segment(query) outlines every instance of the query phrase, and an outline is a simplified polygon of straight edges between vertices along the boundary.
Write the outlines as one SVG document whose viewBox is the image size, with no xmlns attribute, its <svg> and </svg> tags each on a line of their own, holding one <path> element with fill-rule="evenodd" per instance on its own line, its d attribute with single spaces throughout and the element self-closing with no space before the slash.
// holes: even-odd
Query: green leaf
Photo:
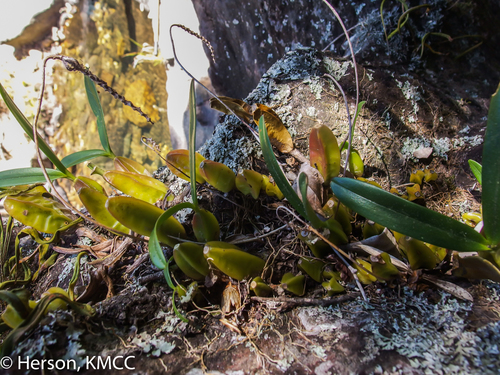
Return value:
<svg viewBox="0 0 500 375">
<path fill-rule="evenodd" d="M 23 168 L 7 170 L 0 172 L 0 187 L 6 187 L 38 183 L 46 181 L 41 168 Z M 68 177 L 66 174 L 58 170 L 52 169 L 46 169 L 47 174 L 51 180 Z"/>
<path fill-rule="evenodd" d="M 108 157 L 114 157 L 110 154 L 108 152 L 103 150 L 94 149 L 92 150 L 84 150 L 76 152 L 66 156 L 62 159 L 62 163 L 68 168 L 81 163 L 101 156 Z"/>
<path fill-rule="evenodd" d="M 496 244 L 500 244 L 500 146 L 500 84 L 496 92 L 491 99 L 488 115 L 487 127 L 484 139 L 482 162 L 483 163 L 482 174 L 482 202 L 484 226 L 484 233 L 487 239 Z"/>
<path fill-rule="evenodd" d="M 189 161 L 191 190 L 191 194 L 193 203 L 196 208 L 198 208 L 198 203 L 196 189 L 196 157 L 195 153 L 196 137 L 196 127 L 197 123 L 196 114 L 196 98 L 195 93 L 194 80 L 191 80 L 190 90 L 189 97 Z"/>
<path fill-rule="evenodd" d="M 149 252 L 152 263 L 159 269 L 164 270 L 168 267 L 168 264 L 163 253 L 158 237 L 158 230 L 166 220 L 179 211 L 186 208 L 194 209 L 194 204 L 187 202 L 178 204 L 172 207 L 163 213 L 157 220 L 153 229 L 150 236 L 149 245 Z"/>
<path fill-rule="evenodd" d="M 259 134 L 263 155 L 267 166 L 278 187 L 293 207 L 305 218 L 308 218 L 302 202 L 288 181 L 280 167 L 274 155 L 264 120 L 264 116 L 261 116 L 259 120 Z"/>
<path fill-rule="evenodd" d="M 489 250 L 489 242 L 472 228 L 453 219 L 403 199 L 370 184 L 349 178 L 334 178 L 331 183 L 333 192 L 343 204 L 367 218 L 400 233 L 434 245 L 458 251 L 470 251 Z"/>
<path fill-rule="evenodd" d="M 33 128 L 32 126 L 7 93 L 2 85 L 0 83 L 0 94 L 4 100 L 7 106 L 11 112 L 28 136 L 34 141 L 33 132 Z M 74 180 L 75 178 L 67 169 L 64 165 L 55 154 L 52 150 L 38 134 L 38 145 L 40 149 L 48 158 L 52 162 L 56 168 L 64 174 L 68 179 Z"/>
<path fill-rule="evenodd" d="M 299 176 L 299 188 L 301 193 L 302 199 L 302 203 L 307 214 L 305 218 L 309 220 L 312 226 L 316 229 L 324 228 L 326 224 L 319 219 L 307 198 L 308 178 L 306 174 L 302 172 Z"/>
<path fill-rule="evenodd" d="M 97 118 L 97 125 L 99 137 L 103 148 L 111 157 L 115 157 L 115 156 L 111 149 L 105 125 L 104 116 L 102 108 L 98 94 L 95 85 L 91 79 L 85 76 L 85 87 L 90 106 L 93 112 Z"/>
<path fill-rule="evenodd" d="M 477 181 L 482 185 L 482 165 L 477 162 L 469 158 L 468 163 Z"/>
</svg>

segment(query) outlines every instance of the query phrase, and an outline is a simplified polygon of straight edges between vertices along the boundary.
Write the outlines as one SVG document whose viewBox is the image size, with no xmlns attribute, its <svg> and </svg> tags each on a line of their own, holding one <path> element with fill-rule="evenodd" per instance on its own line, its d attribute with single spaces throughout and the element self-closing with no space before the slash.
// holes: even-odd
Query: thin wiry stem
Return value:
<svg viewBox="0 0 500 375">
<path fill-rule="evenodd" d="M 340 16 L 336 10 L 329 4 L 327 0 L 322 0 L 330 9 L 333 13 L 339 22 L 343 30 L 347 40 L 351 54 L 353 65 L 355 77 L 356 89 L 356 94 L 355 113 L 354 117 L 356 117 L 358 111 L 359 97 L 359 80 L 356 61 L 354 51 L 349 35 L 348 31 L 345 26 Z M 344 167 L 344 173 L 347 168 L 350 156 L 352 141 L 353 134 L 352 129 L 352 124 L 349 115 L 349 139 L 348 152 L 346 160 Z"/>
<path fill-rule="evenodd" d="M 69 71 L 77 71 L 83 74 L 88 77 L 116 99 L 121 101 L 123 104 L 128 106 L 137 112 L 146 119 L 149 123 L 154 124 L 149 116 L 142 111 L 140 107 L 135 106 L 131 101 L 127 100 L 124 96 L 120 94 L 110 86 L 103 80 L 92 73 L 89 69 L 85 67 L 75 59 L 67 56 L 61 55 L 55 55 L 50 58 L 55 59 L 62 61 L 65 67 Z"/>
<path fill-rule="evenodd" d="M 260 145 L 260 140 L 257 131 L 250 126 L 246 121 L 239 116 L 228 106 L 212 91 L 204 85 L 191 74 L 180 62 L 177 56 L 176 52 L 175 45 L 172 33 L 172 28 L 178 27 L 203 41 L 207 45 L 211 52 L 212 60 L 215 61 L 214 53 L 213 49 L 211 45 L 207 39 L 191 30 L 183 25 L 177 24 L 173 24 L 170 28 L 170 37 L 175 61 L 178 63 L 182 70 L 184 70 L 186 74 L 202 87 L 213 97 L 221 103 L 224 107 L 241 121 L 251 132 L 254 136 L 257 141 Z"/>
</svg>

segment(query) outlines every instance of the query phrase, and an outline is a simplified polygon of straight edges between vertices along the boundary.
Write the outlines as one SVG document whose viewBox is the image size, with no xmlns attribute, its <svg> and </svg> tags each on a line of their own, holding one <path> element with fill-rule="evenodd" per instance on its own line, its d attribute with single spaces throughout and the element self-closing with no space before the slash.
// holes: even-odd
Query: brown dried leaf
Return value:
<svg viewBox="0 0 500 375">
<path fill-rule="evenodd" d="M 264 116 L 265 123 L 272 146 L 273 144 L 281 153 L 287 153 L 291 152 L 294 148 L 292 139 L 288 131 L 279 117 L 272 109 L 264 105 L 260 104 L 256 104 L 256 109 L 253 113 L 254 122 L 258 125 L 258 122 L 261 116 Z"/>
</svg>

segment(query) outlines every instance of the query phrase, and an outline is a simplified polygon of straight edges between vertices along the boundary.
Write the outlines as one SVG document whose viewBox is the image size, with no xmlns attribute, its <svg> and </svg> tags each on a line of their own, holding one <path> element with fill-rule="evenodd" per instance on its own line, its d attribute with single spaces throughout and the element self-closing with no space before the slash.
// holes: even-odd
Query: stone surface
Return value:
<svg viewBox="0 0 500 375">
<path fill-rule="evenodd" d="M 387 43 L 385 37 L 380 15 L 380 2 L 334 0 L 329 2 L 337 9 L 350 33 L 356 55 L 360 62 L 380 66 L 405 63 L 412 63 L 413 67 L 432 70 L 437 72 L 448 69 L 449 65 L 459 65 L 460 69 L 454 70 L 452 78 L 456 80 L 474 80 L 483 71 L 497 77 L 494 61 L 500 61 L 500 51 L 495 47 L 500 41 L 500 35 L 495 32 L 500 6 L 496 0 L 482 0 L 475 2 L 455 3 L 445 0 L 434 1 L 430 6 L 411 11 L 409 21 Z M 289 50 L 301 45 L 334 52 L 342 57 L 350 55 L 341 27 L 334 16 L 322 1 L 298 0 L 285 3 L 272 1 L 250 0 L 242 2 L 235 2 L 228 0 L 215 0 L 208 3 L 202 0 L 193 0 L 200 23 L 200 31 L 211 43 L 215 51 L 215 62 L 211 61 L 210 77 L 217 94 L 241 98 L 254 88 L 266 70 Z M 402 12 L 400 3 L 386 2 L 383 9 L 385 27 L 388 35 L 396 29 Z M 430 34 L 436 32 L 449 35 L 453 38 L 465 35 L 471 36 L 447 42 L 441 37 Z M 435 53 L 426 47 L 424 60 L 420 59 L 420 48 L 423 37 Z M 479 47 L 454 61 L 453 59 L 481 42 Z M 491 95 L 497 82 L 487 82 L 487 88 Z M 411 1 L 410 7 L 419 4 Z"/>
</svg>

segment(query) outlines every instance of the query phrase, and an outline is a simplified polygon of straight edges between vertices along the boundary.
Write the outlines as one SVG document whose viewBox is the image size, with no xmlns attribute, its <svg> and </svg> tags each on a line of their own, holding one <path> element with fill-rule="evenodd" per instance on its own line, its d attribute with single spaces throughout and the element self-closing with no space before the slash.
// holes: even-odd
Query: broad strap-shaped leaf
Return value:
<svg viewBox="0 0 500 375">
<path fill-rule="evenodd" d="M 44 176 L 41 168 L 35 168 L 29 167 L 27 168 L 23 168 L 7 170 L 0 172 L 0 187 L 6 187 L 47 182 Z M 52 169 L 46 169 L 47 174 L 51 180 L 67 177 L 67 175 L 62 172 L 58 170 Z"/>
<path fill-rule="evenodd" d="M 471 159 L 469 159 L 468 162 L 470 168 L 474 175 L 474 176 L 478 182 L 478 183 L 482 185 L 482 165 L 477 162 Z"/>
<path fill-rule="evenodd" d="M 302 202 L 288 181 L 280 167 L 274 155 L 267 131 L 264 116 L 261 116 L 259 120 L 259 135 L 264 159 L 269 170 L 275 182 L 292 206 L 305 218 L 308 218 Z"/>
<path fill-rule="evenodd" d="M 482 202 L 484 226 L 484 234 L 493 244 L 500 244 L 500 93 L 500 84 L 491 100 L 488 115 L 487 127 L 484 139 L 482 163 L 483 163 L 482 172 Z"/>
<path fill-rule="evenodd" d="M 2 85 L 0 83 L 0 94 L 4 100 L 7 106 L 11 112 L 23 129 L 28 136 L 34 141 L 33 132 L 33 128 L 32 126 L 7 93 Z M 47 143 L 37 134 L 38 140 L 38 145 L 40 149 L 54 165 L 54 166 L 66 176 L 71 179 L 75 178 L 67 169 L 64 165 L 55 154 Z"/>
<path fill-rule="evenodd" d="M 196 189 L 196 172 L 192 173 L 196 170 L 196 152 L 195 148 L 196 142 L 196 128 L 197 124 L 196 111 L 196 98 L 195 91 L 194 80 L 191 80 L 189 96 L 189 167 L 190 173 L 191 195 L 193 203 L 196 208 L 198 207 L 198 203 Z"/>
<path fill-rule="evenodd" d="M 90 150 L 84 150 L 76 152 L 66 156 L 61 161 L 67 169 L 73 166 L 95 158 L 103 156 L 106 157 L 112 157 L 112 155 L 107 152 L 103 150 L 95 149 Z"/>
<path fill-rule="evenodd" d="M 365 217 L 402 234 L 442 247 L 459 251 L 472 251 L 489 250 L 489 242 L 472 228 L 455 220 L 431 210 L 405 200 L 370 184 L 348 178 L 334 178 L 331 183 L 333 192 L 343 204 Z"/>
<path fill-rule="evenodd" d="M 109 143 L 109 139 L 107 133 L 105 125 L 104 116 L 102 108 L 100 101 L 94 82 L 89 78 L 85 75 L 85 87 L 90 106 L 97 119 L 97 127 L 100 140 L 103 148 L 111 158 L 115 156 L 112 151 Z"/>
</svg>

